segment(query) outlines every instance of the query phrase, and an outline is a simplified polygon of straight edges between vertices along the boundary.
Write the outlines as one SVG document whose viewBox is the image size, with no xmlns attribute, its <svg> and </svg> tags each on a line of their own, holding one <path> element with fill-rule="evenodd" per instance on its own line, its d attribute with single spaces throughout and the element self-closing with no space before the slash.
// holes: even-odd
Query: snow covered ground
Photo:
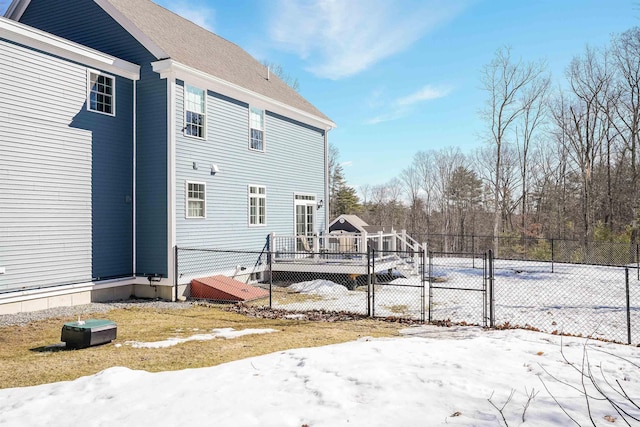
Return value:
<svg viewBox="0 0 640 427">
<path fill-rule="evenodd" d="M 625 280 L 624 268 L 570 264 L 555 264 L 551 273 L 551 263 L 495 260 L 495 320 L 498 325 L 505 324 L 534 327 L 546 332 L 555 332 L 597 337 L 627 343 L 627 322 Z M 434 260 L 431 276 L 436 279 L 432 293 L 431 315 L 433 320 L 447 320 L 479 324 L 483 324 L 483 279 L 482 260 L 475 259 L 475 269 L 470 258 L 440 258 Z M 277 308 L 296 310 L 322 309 L 366 314 L 367 308 L 366 292 L 362 290 L 349 291 L 346 287 L 326 280 L 315 280 L 292 285 L 290 289 L 323 297 L 310 300 L 276 305 Z M 396 316 L 420 319 L 422 300 L 419 277 L 398 278 L 391 282 L 394 286 L 376 286 L 374 307 L 376 316 Z M 635 270 L 630 270 L 630 309 L 632 343 L 640 344 L 640 284 Z M 425 310 L 428 310 L 428 288 L 425 297 Z M 472 291 L 461 289 L 477 289 Z"/>
<path fill-rule="evenodd" d="M 629 425 L 640 425 L 640 411 L 611 388 L 621 387 L 632 400 L 640 404 L 640 348 L 521 330 L 487 331 L 472 327 L 443 328 L 422 326 L 405 329 L 405 337 L 389 339 L 364 338 L 358 341 L 324 347 L 296 349 L 238 361 L 214 367 L 171 372 L 151 373 L 118 367 L 72 381 L 31 387 L 0 390 L 0 426 L 109 426 L 113 425 L 140 426 L 212 425 L 219 426 L 433 426 L 446 425 L 494 427 L 504 425 L 499 407 L 510 426 L 561 426 L 590 425 L 589 412 L 597 425 L 626 425 L 621 416 L 606 400 L 588 399 L 589 411 L 582 390 L 580 370 L 587 355 L 586 363 L 604 392 L 615 399 L 628 414 Z M 587 390 L 592 397 L 599 395 L 587 381 Z M 242 339 L 241 334 L 226 334 L 227 338 Z M 193 342 L 176 345 L 199 345 Z"/>
</svg>

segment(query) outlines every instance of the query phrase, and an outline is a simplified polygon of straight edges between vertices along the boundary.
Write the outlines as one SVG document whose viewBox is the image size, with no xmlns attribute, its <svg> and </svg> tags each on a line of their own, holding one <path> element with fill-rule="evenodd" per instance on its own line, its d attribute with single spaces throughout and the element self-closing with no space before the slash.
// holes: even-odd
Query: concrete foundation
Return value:
<svg viewBox="0 0 640 427">
<path fill-rule="evenodd" d="M 92 302 L 104 302 L 126 300 L 133 297 L 154 299 L 158 298 L 170 301 L 174 300 L 174 287 L 169 284 L 152 285 L 148 283 L 136 283 L 137 279 L 130 279 L 119 282 L 105 283 L 94 283 L 64 286 L 33 290 L 19 291 L 0 295 L 0 315 L 35 311 L 64 306 L 72 306 L 88 304 Z M 180 286 L 179 299 L 185 300 L 186 286 Z M 138 280 L 147 280 L 143 278 Z"/>
</svg>

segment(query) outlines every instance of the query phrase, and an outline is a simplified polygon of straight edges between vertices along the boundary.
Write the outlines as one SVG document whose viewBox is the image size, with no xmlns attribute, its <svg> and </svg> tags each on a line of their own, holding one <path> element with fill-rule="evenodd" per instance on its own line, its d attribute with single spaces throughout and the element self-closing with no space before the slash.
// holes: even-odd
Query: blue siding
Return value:
<svg viewBox="0 0 640 427">
<path fill-rule="evenodd" d="M 133 83 L 126 79 L 117 77 L 116 82 L 116 116 L 111 116 L 88 111 L 85 106 L 74 118 L 70 126 L 91 132 L 91 146 L 92 230 L 92 277 L 97 280 L 116 277 L 124 277 L 133 275 L 133 91 Z"/>
<path fill-rule="evenodd" d="M 21 18 L 20 22 L 117 57 L 141 65 L 156 59 L 110 16 L 92 0 L 66 0 L 62 1 L 42 0 L 31 0 Z"/>
<path fill-rule="evenodd" d="M 161 80 L 158 74 L 152 71 L 150 63 L 157 59 L 140 44 L 122 27 L 93 1 L 85 0 L 71 0 L 57 1 L 53 8 L 51 0 L 32 0 L 19 22 L 21 22 L 137 64 L 141 65 L 141 77 L 137 84 L 137 118 L 136 223 L 136 255 L 137 263 L 135 272 L 139 274 L 158 273 L 166 276 L 168 271 L 167 260 L 168 237 L 167 232 L 167 90 L 166 80 Z"/>
<path fill-rule="evenodd" d="M 184 136 L 183 85 L 179 82 L 176 88 L 176 226 L 178 246 L 261 250 L 269 233 L 294 235 L 294 193 L 316 194 L 317 199 L 324 199 L 324 135 L 323 131 L 268 112 L 265 117 L 265 153 L 249 150 L 248 105 L 208 91 L 207 102 L 207 140 L 200 140 Z M 185 197 L 187 181 L 205 182 L 207 186 L 206 219 L 185 219 L 186 204 Z M 249 227 L 248 222 L 248 185 L 261 185 L 266 187 L 267 203 L 267 226 Z M 324 228 L 324 210 L 316 210 L 316 232 Z M 218 165 L 220 172 L 211 176 L 210 167 L 212 163 Z M 195 161 L 197 170 L 192 167 Z"/>
<path fill-rule="evenodd" d="M 165 278 L 168 272 L 167 259 L 168 236 L 167 231 L 168 178 L 167 173 L 167 83 L 149 68 L 145 66 L 141 71 L 141 79 L 138 83 L 137 91 L 138 97 L 137 114 L 137 157 L 136 198 L 137 261 L 136 274 L 162 274 Z"/>
</svg>

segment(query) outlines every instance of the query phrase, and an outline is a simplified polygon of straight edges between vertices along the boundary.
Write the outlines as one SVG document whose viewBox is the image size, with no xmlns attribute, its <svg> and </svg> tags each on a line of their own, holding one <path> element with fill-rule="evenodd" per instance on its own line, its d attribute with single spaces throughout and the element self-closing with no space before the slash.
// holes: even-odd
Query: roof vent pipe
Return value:
<svg viewBox="0 0 640 427">
<path fill-rule="evenodd" d="M 267 65 L 267 80 L 270 80 L 270 67 L 271 66 Z"/>
</svg>

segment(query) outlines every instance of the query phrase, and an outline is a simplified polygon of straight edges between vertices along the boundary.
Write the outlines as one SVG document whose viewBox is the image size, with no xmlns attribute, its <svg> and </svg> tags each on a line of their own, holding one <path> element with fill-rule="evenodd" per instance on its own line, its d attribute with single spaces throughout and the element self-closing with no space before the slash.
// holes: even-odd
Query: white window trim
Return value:
<svg viewBox="0 0 640 427">
<path fill-rule="evenodd" d="M 265 109 L 249 105 L 248 112 L 248 149 L 253 152 L 263 153 L 266 152 L 266 111 Z M 253 109 L 262 111 L 262 123 L 263 127 L 262 132 L 262 150 L 252 148 L 251 143 L 251 130 L 253 129 L 251 125 L 251 110 Z"/>
<path fill-rule="evenodd" d="M 247 185 L 247 222 L 249 227 L 267 227 L 267 197 L 266 186 L 262 185 Z M 262 198 L 265 202 L 264 224 L 251 224 L 251 197 L 258 199 Z M 251 189 L 252 187 L 264 189 L 264 194 L 262 195 L 258 193 L 254 194 L 251 193 Z M 259 212 L 257 212 L 256 218 L 259 218 Z M 259 208 L 259 206 L 256 207 Z"/>
<path fill-rule="evenodd" d="M 87 111 L 94 113 L 115 117 L 116 115 L 116 80 L 115 76 L 96 70 L 91 69 L 87 69 L 86 96 L 86 105 Z M 97 110 L 91 109 L 91 74 L 95 74 L 99 76 L 103 76 L 112 79 L 112 92 L 111 96 L 112 100 L 112 113 L 102 112 Z"/>
<path fill-rule="evenodd" d="M 183 136 L 194 139 L 199 140 L 207 140 L 207 97 L 207 89 L 203 89 L 197 86 L 191 85 L 183 81 Z M 204 104 L 203 109 L 203 135 L 202 137 L 186 134 L 187 124 L 187 88 L 188 86 L 195 89 L 201 90 L 203 93 Z"/>
<path fill-rule="evenodd" d="M 197 181 L 185 181 L 185 219 L 207 219 L 207 200 L 206 183 Z M 189 184 L 203 185 L 204 189 L 203 212 L 203 216 L 189 216 Z"/>
<path fill-rule="evenodd" d="M 294 204 L 298 205 L 299 204 L 315 204 L 317 199 L 317 195 L 312 193 L 294 193 Z M 299 196 L 303 197 L 307 197 L 309 199 L 300 199 L 296 198 Z"/>
</svg>

